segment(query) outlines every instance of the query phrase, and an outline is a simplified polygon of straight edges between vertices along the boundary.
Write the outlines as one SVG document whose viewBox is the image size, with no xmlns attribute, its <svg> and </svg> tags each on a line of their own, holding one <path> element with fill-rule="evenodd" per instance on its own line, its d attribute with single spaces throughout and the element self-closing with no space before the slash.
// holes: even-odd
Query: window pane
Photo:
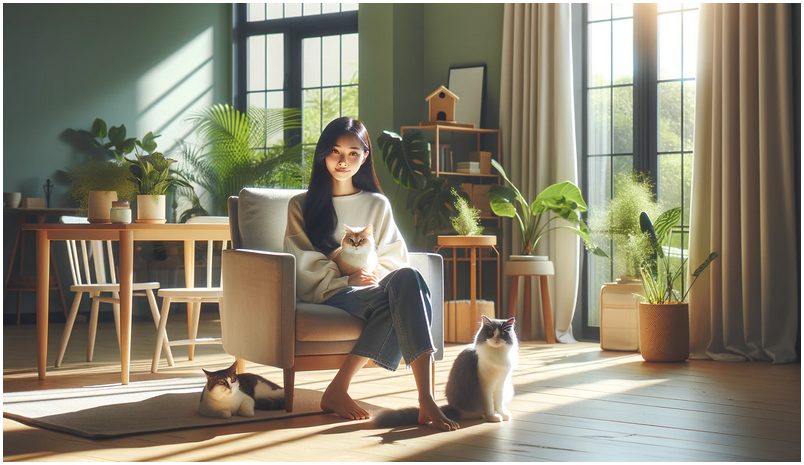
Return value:
<svg viewBox="0 0 804 465">
<path fill-rule="evenodd" d="M 615 3 L 613 6 L 613 18 L 625 18 L 633 16 L 633 4 Z"/>
<path fill-rule="evenodd" d="M 591 254 L 589 254 L 589 283 L 590 289 L 595 291 L 590 292 L 587 300 L 588 304 L 588 312 L 587 316 L 588 326 L 593 327 L 600 327 L 599 293 L 602 285 L 607 282 L 612 282 L 611 271 L 611 264 L 609 259 Z M 598 245 L 609 254 L 611 254 L 610 245 L 610 241 L 606 240 Z"/>
<path fill-rule="evenodd" d="M 268 70 L 268 80 L 267 84 L 269 89 L 282 89 L 284 86 L 284 41 L 283 34 L 272 34 L 267 36 Z"/>
<path fill-rule="evenodd" d="M 321 37 L 317 37 L 302 40 L 302 61 L 303 65 L 302 74 L 302 87 L 307 88 L 321 86 Z"/>
<path fill-rule="evenodd" d="M 694 139 L 695 117 L 696 81 L 686 81 L 683 83 L 684 95 L 684 103 L 683 107 L 684 111 L 683 120 L 683 128 L 684 134 L 683 139 L 683 150 L 688 151 L 693 150 Z"/>
<path fill-rule="evenodd" d="M 266 19 L 279 19 L 283 17 L 283 8 L 281 3 L 267 3 Z"/>
<path fill-rule="evenodd" d="M 247 93 L 247 103 L 248 107 L 254 107 L 263 108 L 265 107 L 266 99 L 265 92 L 256 92 L 252 93 Z"/>
<path fill-rule="evenodd" d="M 611 22 L 602 22 L 588 25 L 588 48 L 587 52 L 588 62 L 588 86 L 593 87 L 605 85 L 609 85 L 611 81 Z"/>
<path fill-rule="evenodd" d="M 340 36 L 327 36 L 321 38 L 322 42 L 322 80 L 322 85 L 327 86 L 338 85 L 340 80 L 340 66 L 341 62 L 340 55 Z"/>
<path fill-rule="evenodd" d="M 302 15 L 302 4 L 287 3 L 283 3 L 284 7 L 284 18 L 297 17 Z"/>
<path fill-rule="evenodd" d="M 303 3 L 303 16 L 317 15 L 321 15 L 321 3 Z"/>
<path fill-rule="evenodd" d="M 688 11 L 683 13 L 683 74 L 685 78 L 696 78 L 697 60 L 698 28 L 699 13 L 696 9 L 695 11 Z"/>
<path fill-rule="evenodd" d="M 681 189 L 682 163 L 681 154 L 673 153 L 675 154 L 662 154 L 658 155 L 658 164 L 657 199 L 663 210 L 682 206 L 681 201 Z"/>
<path fill-rule="evenodd" d="M 633 82 L 633 20 L 627 19 L 612 22 L 613 32 L 613 49 L 617 52 L 613 54 L 613 80 L 615 84 L 629 84 Z"/>
<path fill-rule="evenodd" d="M 355 118 L 359 118 L 359 111 L 358 113 L 359 104 L 358 95 L 359 95 L 357 86 L 346 86 L 342 88 L 342 116 L 349 116 Z"/>
<path fill-rule="evenodd" d="M 604 208 L 611 196 L 611 157 L 607 156 L 597 156 L 587 158 L 588 176 L 588 191 L 586 200 L 590 211 Z"/>
<path fill-rule="evenodd" d="M 683 7 L 681 2 L 666 2 L 662 1 L 657 3 L 657 8 L 658 12 L 675 11 L 679 10 Z"/>
<path fill-rule="evenodd" d="M 680 82 L 658 83 L 658 152 L 678 151 L 681 150 L 681 86 Z"/>
<path fill-rule="evenodd" d="M 335 3 L 326 3 L 322 4 L 322 14 L 335 13 L 340 11 L 339 8 L 339 4 Z"/>
<path fill-rule="evenodd" d="M 686 225 L 690 224 L 691 187 L 692 182 L 693 154 L 689 153 L 683 155 L 683 178 L 682 189 L 684 202 L 683 207 L 682 224 Z"/>
<path fill-rule="evenodd" d="M 247 50 L 248 60 L 247 67 L 248 71 L 247 76 L 247 90 L 260 90 L 265 89 L 266 81 L 265 83 L 266 73 L 265 65 L 266 49 L 266 36 L 253 36 L 248 38 L 247 43 Z"/>
<path fill-rule="evenodd" d="M 342 36 L 342 59 L 341 84 L 357 84 L 358 80 L 358 67 L 359 47 L 358 34 L 347 34 Z"/>
<path fill-rule="evenodd" d="M 260 21 L 265 20 L 265 16 L 266 12 L 264 3 L 248 3 L 247 6 L 247 21 Z"/>
<path fill-rule="evenodd" d="M 607 19 L 611 17 L 611 3 L 604 3 L 591 3 L 587 4 L 587 21 L 593 21 Z"/>
<path fill-rule="evenodd" d="M 612 111 L 613 122 L 612 153 L 633 153 L 633 88 L 629 86 L 613 88 L 613 113 Z"/>
<path fill-rule="evenodd" d="M 588 91 L 588 119 L 587 124 L 588 128 L 587 139 L 588 154 L 606 154 L 611 153 L 610 141 L 611 137 L 610 131 L 611 125 L 611 91 L 608 87 L 603 89 L 593 89 Z"/>
<path fill-rule="evenodd" d="M 621 155 L 612 157 L 612 162 L 613 178 L 615 179 L 619 176 L 624 174 L 629 173 L 633 170 L 633 155 Z M 616 187 L 612 195 L 616 194 Z"/>
<path fill-rule="evenodd" d="M 321 123 L 322 127 L 340 116 L 340 89 L 336 87 L 337 88 L 328 88 L 322 89 L 322 116 Z"/>
<path fill-rule="evenodd" d="M 317 88 L 316 89 L 306 90 L 302 90 L 303 98 L 303 143 L 316 144 L 322 128 L 321 123 L 321 90 Z"/>
<path fill-rule="evenodd" d="M 682 56 L 681 51 L 682 40 L 681 39 L 681 13 L 670 13 L 658 15 L 658 61 L 659 67 L 658 76 L 659 80 L 676 79 L 681 77 Z"/>
<path fill-rule="evenodd" d="M 275 109 L 285 108 L 284 101 L 284 92 L 282 91 L 267 92 L 267 103 L 266 108 Z"/>
</svg>

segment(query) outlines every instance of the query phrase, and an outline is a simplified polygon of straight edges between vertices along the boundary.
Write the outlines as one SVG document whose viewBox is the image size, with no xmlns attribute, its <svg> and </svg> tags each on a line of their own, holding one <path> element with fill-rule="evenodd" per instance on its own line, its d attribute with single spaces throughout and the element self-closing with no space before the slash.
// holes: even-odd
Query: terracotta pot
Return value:
<svg viewBox="0 0 804 465">
<path fill-rule="evenodd" d="M 669 304 L 659 304 L 639 303 L 639 344 L 642 357 L 648 362 L 683 362 L 689 358 L 689 312 L 687 303 Z"/>
<path fill-rule="evenodd" d="M 113 201 L 117 201 L 118 197 L 116 191 L 90 191 L 88 197 L 88 212 L 87 214 L 89 223 L 110 223 L 110 212 Z"/>
<path fill-rule="evenodd" d="M 161 224 L 166 223 L 166 195 L 137 195 L 137 223 L 148 223 Z"/>
</svg>

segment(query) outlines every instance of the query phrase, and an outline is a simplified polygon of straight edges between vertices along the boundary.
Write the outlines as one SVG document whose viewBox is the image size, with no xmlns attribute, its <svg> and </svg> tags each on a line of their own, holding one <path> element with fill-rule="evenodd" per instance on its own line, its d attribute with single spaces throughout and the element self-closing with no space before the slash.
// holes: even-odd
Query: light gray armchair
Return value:
<svg viewBox="0 0 804 465">
<path fill-rule="evenodd" d="M 325 305 L 296 302 L 295 256 L 282 252 L 290 197 L 305 191 L 287 189 L 245 188 L 236 196 L 230 197 L 228 204 L 233 249 L 222 252 L 222 281 L 223 295 L 220 312 L 224 350 L 236 358 L 283 369 L 286 410 L 292 412 L 295 372 L 339 368 L 363 329 L 363 322 L 340 309 Z M 436 350 L 435 360 L 443 359 L 443 260 L 439 254 L 410 253 L 410 265 L 420 271 L 431 290 L 433 318 L 431 331 Z"/>
</svg>

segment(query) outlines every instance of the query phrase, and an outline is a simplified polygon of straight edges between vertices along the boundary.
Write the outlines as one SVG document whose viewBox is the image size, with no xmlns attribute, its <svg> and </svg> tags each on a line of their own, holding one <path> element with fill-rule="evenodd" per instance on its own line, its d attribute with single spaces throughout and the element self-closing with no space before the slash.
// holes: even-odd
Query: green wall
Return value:
<svg viewBox="0 0 804 465">
<path fill-rule="evenodd" d="M 3 191 L 20 191 L 25 196 L 42 196 L 41 185 L 57 171 L 78 161 L 57 136 L 66 128 L 88 128 L 95 117 L 101 117 L 111 125 L 125 124 L 129 133 L 140 137 L 150 130 L 163 135 L 158 141 L 164 150 L 187 133 L 185 118 L 188 112 L 211 103 L 229 101 L 231 93 L 231 5 L 114 5 L 108 4 L 58 5 L 4 4 L 4 100 Z M 65 195 L 66 185 L 57 185 L 54 194 L 54 206 L 73 205 Z"/>
<path fill-rule="evenodd" d="M 499 96 L 502 42 L 503 4 L 361 4 L 359 16 L 360 50 L 360 114 L 375 140 L 384 129 L 399 131 L 399 125 L 417 124 L 427 118 L 427 106 L 424 98 L 441 84 L 447 85 L 450 66 L 487 64 L 486 98 L 483 118 L 487 127 L 497 127 L 499 120 Z M 384 190 L 393 203 L 396 221 L 406 238 L 414 237 L 411 214 L 406 208 L 406 191 L 397 187 L 392 180 L 378 154 L 375 164 Z M 417 248 L 410 243 L 411 250 Z"/>
</svg>

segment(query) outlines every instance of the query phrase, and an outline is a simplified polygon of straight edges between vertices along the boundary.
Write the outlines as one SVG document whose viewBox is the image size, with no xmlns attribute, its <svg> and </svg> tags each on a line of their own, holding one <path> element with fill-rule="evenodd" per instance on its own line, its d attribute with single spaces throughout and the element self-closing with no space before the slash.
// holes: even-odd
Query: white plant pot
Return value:
<svg viewBox="0 0 804 465">
<path fill-rule="evenodd" d="M 90 191 L 88 197 L 88 210 L 87 214 L 89 223 L 110 223 L 110 211 L 112 206 L 112 202 L 118 200 L 117 191 Z"/>
<path fill-rule="evenodd" d="M 166 223 L 166 195 L 137 195 L 137 223 L 158 224 Z"/>
<path fill-rule="evenodd" d="M 555 274 L 553 262 L 548 260 L 548 256 L 526 255 L 510 255 L 505 267 L 505 275 L 551 275 Z"/>
</svg>

